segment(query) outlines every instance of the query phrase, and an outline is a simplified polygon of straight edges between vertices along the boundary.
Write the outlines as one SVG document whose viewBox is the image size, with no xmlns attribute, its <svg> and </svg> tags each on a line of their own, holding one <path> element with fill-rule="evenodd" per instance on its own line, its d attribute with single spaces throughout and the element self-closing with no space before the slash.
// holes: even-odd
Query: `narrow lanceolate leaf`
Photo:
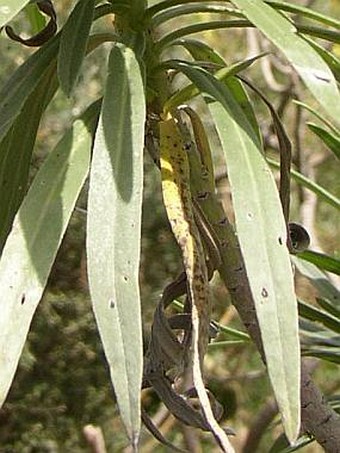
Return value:
<svg viewBox="0 0 340 453">
<path fill-rule="evenodd" d="M 339 160 L 340 158 L 340 136 L 338 135 L 333 134 L 322 127 L 318 125 L 311 123 L 307 123 L 308 127 L 320 138 L 323 142 L 335 155 Z"/>
<path fill-rule="evenodd" d="M 295 170 L 292 169 L 290 173 L 293 179 L 304 187 L 317 194 L 319 200 L 322 200 L 326 202 L 331 206 L 332 206 L 338 210 L 340 210 L 340 199 L 333 194 L 329 192 L 321 186 L 316 183 Z M 269 165 L 275 168 L 280 168 L 280 164 L 274 160 L 267 158 Z"/>
<path fill-rule="evenodd" d="M 294 292 L 293 279 L 288 251 L 286 245 L 286 227 L 274 179 L 260 151 L 251 137 L 249 128 L 239 107 L 226 92 L 223 102 L 210 105 L 226 157 L 228 168 L 228 175 L 231 185 L 237 232 L 256 309 L 270 378 L 280 410 L 284 427 L 288 438 L 292 441 L 296 440 L 299 432 L 300 418 L 300 363 L 297 307 Z"/>
<path fill-rule="evenodd" d="M 317 252 L 309 250 L 305 250 L 305 251 L 299 254 L 299 257 L 303 259 L 316 265 L 319 269 L 339 275 L 340 275 L 340 259 L 333 257 Z"/>
<path fill-rule="evenodd" d="M 19 115 L 16 119 L 4 138 L 0 143 L 0 190 L 1 194 L 0 201 L 0 256 L 6 237 L 9 232 L 16 212 L 26 192 L 27 184 L 29 176 L 29 169 L 37 132 L 41 117 L 47 105 L 55 93 L 57 86 L 57 82 L 53 66 L 27 99 Z"/>
<path fill-rule="evenodd" d="M 0 263 L 0 291 L 2 296 L 1 303 L 0 332 L 0 405 L 2 405 L 10 388 L 35 310 L 41 298 L 52 265 L 88 170 L 93 131 L 98 113 L 98 105 L 94 105 L 81 119 L 76 121 L 47 159 L 36 176 L 15 218 L 12 230 L 5 245 Z"/>
<path fill-rule="evenodd" d="M 327 64 L 332 71 L 334 76 L 338 83 L 340 83 L 340 59 L 335 55 L 310 38 L 304 36 L 304 39 L 314 48 Z"/>
<path fill-rule="evenodd" d="M 310 106 L 302 102 L 294 100 L 293 103 L 305 109 L 311 113 L 317 118 L 332 131 L 335 135 L 340 136 L 340 131 L 338 127 L 337 127 L 328 120 L 324 115 L 320 114 L 318 110 L 313 108 Z"/>
<path fill-rule="evenodd" d="M 291 256 L 292 260 L 297 270 L 303 275 L 310 280 L 314 287 L 318 289 L 320 297 L 329 300 L 338 310 L 340 305 L 340 293 L 337 288 L 333 285 L 329 279 L 326 274 L 313 264 L 304 260 L 297 256 Z"/>
<path fill-rule="evenodd" d="M 303 317 L 312 321 L 318 322 L 339 335 L 340 335 L 340 320 L 336 317 L 315 307 L 301 301 L 299 301 L 299 314 Z"/>
<path fill-rule="evenodd" d="M 111 376 L 121 415 L 131 441 L 135 446 L 138 441 L 140 426 L 140 392 L 142 376 L 142 338 L 139 285 L 138 281 L 140 257 L 141 217 L 143 178 L 143 156 L 145 109 L 144 94 L 141 72 L 133 50 L 118 44 L 112 49 L 109 59 L 108 73 L 99 128 L 96 136 L 91 170 L 88 209 L 87 243 L 89 282 L 94 312 L 110 369 Z"/>
<path fill-rule="evenodd" d="M 228 175 L 231 181 L 238 236 L 256 308 L 270 378 L 280 410 L 287 437 L 293 442 L 297 437 L 300 424 L 300 365 L 297 304 L 294 292 L 292 272 L 286 242 L 286 227 L 276 186 L 271 173 L 261 153 L 259 140 L 247 118 L 227 87 L 201 68 L 185 68 L 185 74 L 203 91 L 219 101 L 209 105 L 225 152 L 228 166 Z"/>
<path fill-rule="evenodd" d="M 26 60 L 24 64 L 19 67 L 3 86 L 0 91 L 0 141 L 4 137 L 23 107 L 26 100 L 42 79 L 56 64 L 56 59 L 60 41 L 60 33 L 56 34 L 47 44 L 42 47 Z M 87 54 L 103 43 L 114 39 L 112 34 L 105 33 L 99 34 L 100 33 L 90 36 L 87 48 Z M 94 20 L 99 18 L 101 10 L 97 10 L 94 16 Z"/>
<path fill-rule="evenodd" d="M 2 27 L 12 19 L 29 1 L 30 0 L 0 0 L 0 27 Z"/>
<path fill-rule="evenodd" d="M 54 62 L 56 56 L 59 43 L 59 36 L 57 35 L 35 53 L 22 65 L 17 69 L 0 90 L 0 141 L 11 127 L 14 120 L 19 114 L 26 100 L 39 83 L 42 78 L 47 74 Z"/>
<path fill-rule="evenodd" d="M 61 87 L 66 94 L 69 96 L 77 80 L 82 63 L 85 56 L 88 39 L 94 12 L 95 0 L 80 0 L 71 13 L 62 31 L 58 59 L 58 74 Z"/>
<path fill-rule="evenodd" d="M 235 5 L 241 9 L 245 16 L 275 44 L 284 54 L 299 74 L 309 89 L 328 114 L 337 121 L 339 121 L 340 113 L 340 96 L 335 79 L 332 72 L 314 48 L 313 48 L 301 37 L 297 35 L 297 31 L 294 25 L 285 17 L 261 0 L 231 0 Z"/>
<path fill-rule="evenodd" d="M 234 64 L 230 66 L 221 68 L 215 72 L 215 77 L 220 80 L 226 81 L 236 75 L 240 72 L 246 69 L 258 59 L 265 54 L 261 54 L 256 56 Z M 195 85 L 191 84 L 173 94 L 167 101 L 165 107 L 166 110 L 170 110 L 186 102 L 192 98 L 200 94 L 198 89 Z M 182 62 L 175 60 L 169 60 L 163 64 L 167 68 L 176 69 Z M 184 64 L 189 65 L 186 61 Z"/>
</svg>

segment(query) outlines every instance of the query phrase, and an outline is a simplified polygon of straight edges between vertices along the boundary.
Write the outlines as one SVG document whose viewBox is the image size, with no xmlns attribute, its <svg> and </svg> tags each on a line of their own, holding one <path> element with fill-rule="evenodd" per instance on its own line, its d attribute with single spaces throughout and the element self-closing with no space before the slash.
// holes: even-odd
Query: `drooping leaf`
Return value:
<svg viewBox="0 0 340 453">
<path fill-rule="evenodd" d="M 2 190 L 2 195 L 0 201 L 0 254 L 13 220 L 15 214 L 25 193 L 28 179 L 29 167 L 37 132 L 41 117 L 46 107 L 52 98 L 58 86 L 56 74 L 55 55 L 50 64 L 31 93 L 28 89 L 27 97 L 24 95 L 22 107 L 20 104 L 12 118 L 12 123 L 6 134 L 0 142 L 0 163 L 1 167 L 0 176 L 0 187 Z M 95 34 L 90 37 L 86 51 L 88 53 L 104 42 L 113 38 L 105 34 Z"/>
<path fill-rule="evenodd" d="M 340 304 L 339 306 L 331 302 L 325 298 L 321 298 L 317 297 L 316 300 L 318 304 L 319 305 L 326 311 L 334 316 L 338 319 L 340 319 Z"/>
<path fill-rule="evenodd" d="M 332 30 L 328 28 L 310 25 L 305 25 L 296 23 L 298 24 L 295 25 L 297 30 L 300 34 L 307 35 L 317 38 L 323 39 L 332 43 L 336 44 L 340 44 L 340 35 L 338 31 L 339 30 Z"/>
<path fill-rule="evenodd" d="M 331 123 L 328 119 L 317 110 L 306 104 L 302 102 L 295 100 L 294 99 L 293 103 L 299 106 L 300 106 L 310 112 L 324 124 L 335 134 L 339 136 L 340 136 L 340 132 L 338 128 Z"/>
<path fill-rule="evenodd" d="M 314 193 L 318 195 L 318 197 L 326 202 L 330 205 L 339 210 L 340 210 L 340 199 L 334 195 L 329 192 L 321 186 L 303 175 L 295 170 L 292 169 L 290 173 L 293 179 L 304 187 L 308 189 Z M 275 168 L 280 168 L 280 164 L 273 159 L 267 158 L 267 161 L 269 165 Z"/>
<path fill-rule="evenodd" d="M 94 312 L 110 369 L 111 376 L 121 415 L 131 441 L 135 446 L 138 440 L 140 425 L 140 393 L 142 374 L 142 340 L 140 302 L 138 275 L 140 258 L 141 210 L 143 182 L 143 156 L 145 107 L 142 77 L 136 57 L 132 50 L 122 45 L 117 45 L 111 50 L 108 67 L 108 73 L 100 122 L 95 142 L 91 171 L 89 192 L 87 238 L 89 283 Z"/>
<path fill-rule="evenodd" d="M 248 97 L 242 85 L 238 80 L 233 77 L 226 77 L 223 81 L 233 93 L 253 130 L 256 135 L 256 139 L 259 145 L 261 144 L 261 138 L 257 121 Z M 192 64 L 188 64 L 184 61 L 176 61 L 176 68 L 182 72 L 192 81 L 192 77 L 195 77 L 194 83 L 199 87 L 201 82 L 208 76 L 210 77 L 209 72 L 198 65 Z M 166 111 L 173 106 L 172 96 L 166 101 L 164 108 Z M 177 93 L 173 94 L 175 98 Z M 193 70 L 190 69 L 191 66 Z"/>
<path fill-rule="evenodd" d="M 246 91 L 240 81 L 236 77 L 232 77 L 232 71 L 235 74 L 245 69 L 263 55 L 263 54 L 254 57 L 254 59 L 247 59 L 238 63 L 230 65 L 227 65 L 226 61 L 213 49 L 205 43 L 194 39 L 185 38 L 174 42 L 173 45 L 181 45 L 188 51 L 195 60 L 210 61 L 224 67 L 222 70 L 215 75 L 227 85 L 232 92 L 238 103 L 247 117 L 255 132 L 258 136 L 259 140 L 262 140 L 258 125 L 253 108 L 250 102 Z M 167 103 L 171 101 L 171 97 Z M 173 95 L 176 96 L 177 92 Z"/>
<path fill-rule="evenodd" d="M 42 113 L 53 96 L 57 88 L 57 82 L 54 67 L 50 69 L 26 101 L 19 115 L 0 144 L 0 189 L 1 193 L 0 202 L 0 257 L 2 248 L 13 221 L 16 212 L 26 192 L 26 188 L 28 180 L 30 163 L 37 132 Z"/>
<path fill-rule="evenodd" d="M 304 39 L 314 48 L 327 64 L 332 71 L 337 82 L 340 83 L 340 62 L 339 58 L 313 40 L 308 37 L 304 36 Z"/>
<path fill-rule="evenodd" d="M 212 104 L 210 108 L 218 130 L 227 161 L 229 179 L 231 183 L 236 220 L 236 227 L 254 300 L 270 377 L 278 403 L 287 436 L 291 441 L 295 440 L 299 430 L 299 346 L 296 302 L 288 253 L 286 246 L 286 228 L 280 202 L 273 177 L 255 143 L 251 140 L 242 123 L 238 107 L 230 100 L 228 111 L 219 104 Z"/>
<path fill-rule="evenodd" d="M 0 405 L 2 405 L 10 388 L 34 313 L 43 293 L 49 273 L 88 171 L 93 132 L 98 115 L 98 105 L 94 104 L 83 115 L 64 136 L 52 152 L 38 172 L 15 218 L 12 230 L 7 239 L 0 262 L 0 290 L 3 298 L 0 321 Z"/>
<path fill-rule="evenodd" d="M 298 14 L 306 18 L 312 19 L 325 25 L 332 26 L 336 28 L 340 28 L 340 22 L 336 19 L 325 15 L 311 8 L 300 5 L 287 2 L 280 0 L 279 1 L 275 0 L 265 0 L 265 2 L 274 8 L 282 11 L 286 11 L 291 13 Z"/>
<path fill-rule="evenodd" d="M 35 88 L 50 69 L 51 65 L 55 64 L 54 60 L 56 56 L 59 43 L 59 35 L 56 35 L 44 46 L 37 51 L 20 66 L 4 85 L 0 91 L 0 140 L 4 137 L 16 117 L 20 112 L 26 100 Z"/>
<path fill-rule="evenodd" d="M 307 250 L 299 254 L 299 257 L 314 264 L 319 268 L 324 271 L 331 272 L 335 274 L 340 275 L 340 260 L 336 258 L 318 252 Z"/>
<path fill-rule="evenodd" d="M 215 77 L 220 80 L 226 81 L 233 76 L 246 69 L 251 66 L 254 62 L 263 56 L 262 54 L 256 56 L 234 64 L 220 69 L 215 72 Z M 200 93 L 197 87 L 193 84 L 189 84 L 189 85 L 178 91 L 172 95 L 166 103 L 165 110 L 170 110 L 175 107 L 179 106 L 181 104 L 186 102 L 196 96 Z M 176 69 L 181 62 L 178 60 L 168 60 L 162 65 L 167 69 L 169 68 Z M 189 63 L 185 63 L 188 65 Z"/>
<path fill-rule="evenodd" d="M 79 73 L 86 51 L 87 44 L 92 23 L 95 3 L 95 0 L 81 0 L 75 6 L 62 30 L 60 44 L 58 59 L 58 75 L 61 87 L 67 96 L 69 96 L 78 78 Z"/>
<path fill-rule="evenodd" d="M 300 317 L 300 330 L 302 341 L 302 354 L 305 356 L 310 356 L 315 357 L 335 363 L 340 363 L 340 335 L 335 332 L 330 325 L 326 327 L 320 322 L 306 320 L 308 319 Z M 307 310 L 308 317 L 314 318 L 313 309 L 314 308 L 309 306 Z M 315 319 L 320 316 L 316 313 Z M 336 317 L 336 321 L 340 320 Z M 312 311 L 309 310 L 311 307 Z M 303 311 L 305 311 L 304 307 Z"/>
<path fill-rule="evenodd" d="M 295 298 L 292 272 L 286 242 L 286 227 L 275 182 L 261 152 L 261 143 L 249 122 L 227 87 L 202 68 L 189 66 L 181 70 L 203 91 L 218 101 L 209 105 L 225 152 L 228 168 L 228 175 L 231 183 L 238 235 L 254 300 L 260 327 L 269 375 L 278 403 L 287 437 L 292 441 L 298 436 L 300 421 L 300 366 L 297 303 Z"/>
<path fill-rule="evenodd" d="M 303 355 L 317 358 L 331 362 L 336 364 L 340 364 L 340 350 L 339 346 L 336 350 L 332 347 L 314 347 L 313 349 L 306 351 L 302 351 Z"/>
<path fill-rule="evenodd" d="M 297 35 L 296 27 L 288 19 L 261 0 L 255 2 L 251 0 L 231 0 L 257 28 L 263 32 L 265 36 L 275 44 L 283 53 L 294 67 L 318 102 L 322 105 L 325 110 L 335 121 L 339 121 L 340 113 L 340 96 L 335 79 L 331 71 L 327 65 L 315 50 L 302 38 Z"/>
<path fill-rule="evenodd" d="M 314 287 L 318 289 L 320 297 L 328 300 L 335 308 L 339 308 L 340 304 L 340 293 L 330 281 L 325 273 L 319 269 L 313 264 L 302 259 L 297 256 L 292 256 L 291 258 L 294 265 L 300 273 L 310 280 Z"/>
<path fill-rule="evenodd" d="M 0 27 L 2 27 L 7 23 L 21 10 L 22 10 L 29 1 L 30 0 L 0 0 Z"/>
<path fill-rule="evenodd" d="M 340 335 L 340 320 L 334 316 L 308 304 L 301 301 L 299 301 L 299 314 L 305 318 L 315 322 L 317 322 L 323 325 L 334 332 Z"/>
<path fill-rule="evenodd" d="M 291 161 L 291 144 L 282 122 L 276 110 L 272 104 L 262 92 L 252 83 L 242 77 L 239 78 L 258 95 L 268 108 L 271 115 L 274 128 L 278 141 L 280 157 L 280 171 L 279 192 L 283 213 L 287 224 L 289 220 L 290 202 L 290 183 Z"/>
<path fill-rule="evenodd" d="M 60 32 L 45 45 L 37 51 L 23 63 L 7 81 L 0 90 L 0 141 L 3 138 L 11 126 L 14 120 L 19 114 L 24 104 L 28 97 L 50 69 L 51 66 L 55 66 L 60 40 Z M 90 36 L 87 49 L 88 54 L 103 42 L 112 41 L 116 38 L 111 34 L 105 33 L 97 34 Z M 101 15 L 110 13 L 110 8 L 106 8 L 104 4 L 95 9 L 94 20 L 98 19 Z"/>
<path fill-rule="evenodd" d="M 333 134 L 322 127 L 318 125 L 311 123 L 307 123 L 309 129 L 313 131 L 322 141 L 335 155 L 339 160 L 340 158 L 340 136 Z"/>
</svg>

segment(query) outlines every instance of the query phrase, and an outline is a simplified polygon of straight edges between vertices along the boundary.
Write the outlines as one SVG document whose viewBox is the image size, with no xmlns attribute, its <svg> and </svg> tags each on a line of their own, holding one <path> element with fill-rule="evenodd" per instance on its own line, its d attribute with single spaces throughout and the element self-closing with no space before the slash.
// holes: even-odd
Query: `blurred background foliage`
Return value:
<svg viewBox="0 0 340 453">
<path fill-rule="evenodd" d="M 91 424 L 101 427 L 108 453 L 128 451 L 127 442 L 115 405 L 106 364 L 90 305 L 87 284 L 85 258 L 85 227 L 86 189 L 80 198 L 52 271 L 47 289 L 35 316 L 22 359 L 7 401 L 0 413 L 0 453 L 71 452 L 90 451 L 83 433 L 84 426 Z M 207 359 L 208 386 L 225 408 L 225 416 L 238 435 L 234 443 L 237 451 L 246 452 L 246 439 L 259 427 L 264 430 L 258 452 L 267 452 L 281 430 L 264 367 L 252 344 L 230 340 L 228 344 L 211 346 Z M 293 103 L 291 99 L 300 99 L 312 106 L 316 104 L 304 91 L 297 77 L 279 55 L 271 55 L 252 66 L 247 72 L 247 77 L 254 81 L 279 110 L 293 143 L 295 168 L 340 198 L 339 165 L 335 158 L 306 126 L 309 114 Z M 143 218 L 141 284 L 146 339 L 153 312 L 162 290 L 181 270 L 180 255 L 169 228 L 161 200 L 160 177 L 151 159 L 146 155 L 145 166 L 146 171 Z M 86 60 L 80 81 L 70 100 L 59 90 L 44 116 L 39 132 L 31 172 L 33 177 L 43 158 L 60 138 L 64 130 L 81 111 L 101 94 L 103 63 L 108 50 L 102 46 Z M 292 219 L 304 223 L 312 238 L 312 248 L 339 257 L 340 222 L 338 212 L 311 193 L 293 184 Z M 270 49 L 267 41 L 253 30 L 209 31 L 201 35 L 231 63 Z M 0 79 L 2 83 L 33 51 L 11 41 L 2 33 L 0 37 Z M 228 294 L 216 276 L 212 285 L 214 316 L 222 325 L 242 329 L 235 310 L 228 302 Z M 328 397 L 340 390 L 340 376 L 336 364 L 310 359 L 317 383 Z M 144 403 L 151 413 L 164 420 L 162 430 L 176 443 L 189 434 L 166 414 L 152 393 L 144 394 Z M 277 148 L 268 112 L 256 97 L 251 97 L 262 129 L 266 151 L 275 156 Z M 219 192 L 226 209 L 230 213 L 230 194 L 213 129 L 211 132 L 215 153 L 216 174 L 219 178 Z M 299 2 L 335 17 L 340 15 L 340 0 Z M 300 276 L 297 280 L 298 295 L 313 303 L 316 293 L 306 279 Z M 55 1 L 59 25 L 63 23 L 75 2 L 68 0 Z M 160 452 L 165 450 L 143 430 L 141 452 Z M 21 13 L 13 23 L 15 29 L 30 36 L 32 29 L 26 16 Z M 200 434 L 200 444 L 193 443 L 195 451 L 214 451 L 208 434 Z M 199 14 L 182 18 L 181 26 L 201 20 Z M 320 447 L 313 444 L 300 450 L 306 452 L 321 452 Z M 110 25 L 110 16 L 94 26 L 104 29 Z M 333 45 L 333 51 L 340 57 L 340 46 Z M 171 30 L 175 26 L 171 21 L 165 25 Z M 176 49 L 177 58 L 184 51 Z M 218 339 L 224 340 L 221 332 Z"/>
</svg>

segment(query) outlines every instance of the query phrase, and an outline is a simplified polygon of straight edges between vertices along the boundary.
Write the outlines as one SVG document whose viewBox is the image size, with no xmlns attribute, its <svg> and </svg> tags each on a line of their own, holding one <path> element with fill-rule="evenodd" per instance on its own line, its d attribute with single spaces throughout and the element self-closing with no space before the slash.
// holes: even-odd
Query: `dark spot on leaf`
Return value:
<svg viewBox="0 0 340 453">
<path fill-rule="evenodd" d="M 25 302 L 26 297 L 25 294 L 23 294 L 21 300 L 21 304 L 22 306 Z"/>
<path fill-rule="evenodd" d="M 267 298 L 268 296 L 268 290 L 267 292 L 266 288 L 263 287 L 261 293 L 262 297 Z"/>
<path fill-rule="evenodd" d="M 278 239 L 279 244 L 282 245 L 283 243 L 282 239 L 280 236 Z"/>
<path fill-rule="evenodd" d="M 313 74 L 315 78 L 319 80 L 324 82 L 329 83 L 331 82 L 331 79 L 322 73 L 316 72 L 314 70 Z"/>
<path fill-rule="evenodd" d="M 109 302 L 109 308 L 111 308 L 111 309 L 115 308 L 115 303 L 113 299 L 110 299 Z"/>
</svg>

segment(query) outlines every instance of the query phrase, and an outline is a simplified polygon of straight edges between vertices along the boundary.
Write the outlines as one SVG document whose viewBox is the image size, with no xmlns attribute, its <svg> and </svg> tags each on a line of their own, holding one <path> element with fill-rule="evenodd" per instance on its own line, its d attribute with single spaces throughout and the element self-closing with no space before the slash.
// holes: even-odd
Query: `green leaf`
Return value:
<svg viewBox="0 0 340 453">
<path fill-rule="evenodd" d="M 329 17 L 316 11 L 312 8 L 281 1 L 270 0 L 266 0 L 266 3 L 276 9 L 289 12 L 300 15 L 319 22 L 325 25 L 332 26 L 336 28 L 340 28 L 340 21 L 337 20 L 331 17 Z"/>
<path fill-rule="evenodd" d="M 3 138 L 11 126 L 14 120 L 19 114 L 24 104 L 28 97 L 39 83 L 42 78 L 48 73 L 52 66 L 55 68 L 60 39 L 60 33 L 58 33 L 36 52 L 22 64 L 6 82 L 0 91 L 0 141 Z M 90 36 L 87 49 L 88 53 L 104 42 L 113 41 L 116 37 L 111 33 L 100 33 Z M 107 14 L 109 9 L 97 7 L 95 11 L 94 20 L 100 18 L 102 14 Z"/>
<path fill-rule="evenodd" d="M 168 8 L 164 11 L 158 14 L 153 17 L 152 22 L 153 27 L 156 27 L 167 21 L 178 17 L 184 15 L 199 13 L 208 13 L 213 14 L 215 13 L 220 15 L 225 14 L 237 16 L 241 15 L 240 11 L 227 5 L 220 4 L 216 5 L 217 4 L 213 5 L 206 2 L 198 2 L 191 4 L 183 4 L 174 8 Z"/>
<path fill-rule="evenodd" d="M 21 10 L 22 10 L 29 1 L 30 0 L 0 0 L 0 27 L 2 27 L 7 23 Z"/>
<path fill-rule="evenodd" d="M 299 34 L 306 35 L 306 34 L 311 36 L 325 40 L 335 44 L 340 44 L 340 34 L 338 30 L 331 30 L 324 27 L 320 27 L 308 25 L 304 25 L 296 24 L 296 28 L 299 33 Z M 302 39 L 305 36 L 301 36 Z"/>
<path fill-rule="evenodd" d="M 324 360 L 326 360 L 333 363 L 340 364 L 340 352 L 339 348 L 335 351 L 334 348 L 324 348 L 318 347 L 311 350 L 306 351 L 302 351 L 304 356 L 315 357 Z"/>
<path fill-rule="evenodd" d="M 185 70 L 186 74 L 200 89 L 218 101 L 209 105 L 214 120 L 225 152 L 228 166 L 228 175 L 231 183 L 238 235 L 254 300 L 262 337 L 269 375 L 278 403 L 287 437 L 292 441 L 298 437 L 300 419 L 300 363 L 297 304 L 294 292 L 293 277 L 286 242 L 286 227 L 275 182 L 261 152 L 261 144 L 247 118 L 227 87 L 202 68 L 189 66 Z"/>
<path fill-rule="evenodd" d="M 55 35 L 48 43 L 42 47 L 20 66 L 4 85 L 0 92 L 0 141 L 11 127 L 14 120 L 19 114 L 24 104 L 28 97 L 47 73 L 51 70 L 51 66 L 55 64 L 55 59 L 59 43 L 59 35 Z"/>
<path fill-rule="evenodd" d="M 321 199 L 328 203 L 330 205 L 339 210 L 340 210 L 340 199 L 338 198 L 316 183 L 295 170 L 291 170 L 290 173 L 293 179 L 297 182 L 311 191 L 317 195 Z M 278 169 L 280 168 L 280 164 L 274 160 L 267 158 L 268 164 L 273 167 Z"/>
<path fill-rule="evenodd" d="M 276 11 L 261 0 L 254 1 L 250 0 L 231 0 L 235 5 L 240 8 L 246 17 L 270 40 L 280 49 L 294 67 L 318 102 L 323 106 L 325 110 L 335 121 L 339 121 L 340 113 L 340 97 L 336 82 L 332 73 L 327 65 L 319 55 L 304 39 L 297 35 L 297 31 L 292 22 Z"/>
<path fill-rule="evenodd" d="M 228 66 L 225 60 L 213 49 L 203 42 L 192 39 L 186 38 L 174 42 L 173 45 L 182 45 L 191 55 L 196 60 L 209 61 L 225 67 L 217 74 L 216 72 L 215 76 L 221 79 L 228 87 L 232 92 L 238 103 L 241 107 L 248 120 L 252 126 L 260 141 L 262 140 L 259 128 L 254 111 L 248 97 L 247 93 L 238 79 L 230 76 L 232 71 L 236 69 L 235 73 L 247 68 L 253 62 L 248 59 L 240 62 L 241 66 L 237 67 L 238 63 L 234 65 Z M 180 92 L 173 94 L 173 96 L 171 97 L 180 96 Z M 264 54 L 260 54 L 259 56 L 255 57 L 254 61 L 262 56 Z M 165 106 L 165 110 L 167 104 L 171 102 L 170 97 Z"/>
<path fill-rule="evenodd" d="M 332 71 L 337 82 L 340 83 L 340 61 L 338 57 L 337 59 L 337 56 L 333 54 L 329 51 L 325 49 L 320 45 L 308 37 L 304 36 L 304 38 L 318 53 L 323 59 Z"/>
<path fill-rule="evenodd" d="M 299 309 L 299 314 L 305 318 L 312 321 L 320 323 L 324 326 L 336 333 L 340 335 L 340 320 L 332 315 L 325 312 L 317 308 L 303 302 L 299 301 L 298 305 Z"/>
<path fill-rule="evenodd" d="M 340 275 L 340 260 L 321 253 L 309 250 L 299 253 L 299 257 L 305 260 L 314 264 L 319 268 L 325 271 Z"/>
<path fill-rule="evenodd" d="M 225 60 L 219 55 L 215 49 L 213 49 L 205 43 L 201 41 L 188 38 L 180 39 L 173 42 L 173 46 L 183 46 L 190 54 L 195 60 L 200 61 L 207 61 L 219 65 L 223 66 L 227 66 Z"/>
<path fill-rule="evenodd" d="M 225 93 L 223 102 L 210 105 L 210 107 L 222 144 L 226 157 L 236 219 L 236 228 L 257 313 L 270 378 L 280 410 L 287 437 L 293 442 L 298 435 L 300 418 L 299 407 L 299 365 L 300 367 L 297 309 L 288 251 L 286 247 L 286 228 L 280 203 L 274 180 L 257 145 L 250 137 L 244 116 L 229 94 Z"/>
<path fill-rule="evenodd" d="M 326 311 L 334 316 L 338 319 L 340 320 L 340 305 L 337 305 L 324 298 L 316 298 L 318 305 L 319 305 Z"/>
<path fill-rule="evenodd" d="M 0 202 L 0 256 L 4 243 L 12 225 L 13 220 L 17 210 L 25 194 L 29 175 L 30 162 L 41 117 L 47 105 L 52 98 L 57 88 L 57 84 L 56 75 L 53 68 L 50 69 L 25 102 L 21 112 L 0 144 L 0 189 L 1 193 Z"/>
<path fill-rule="evenodd" d="M 335 363 L 340 363 L 340 335 L 335 334 L 333 330 L 326 327 L 315 321 L 309 321 L 304 318 L 300 318 L 300 330 L 302 342 L 302 355 L 315 357 Z"/>
<path fill-rule="evenodd" d="M 314 442 L 314 438 L 310 437 L 307 435 L 305 435 L 299 438 L 294 445 L 295 446 L 289 446 L 289 442 L 283 432 L 276 440 L 270 449 L 269 453 L 291 453 L 298 450 L 307 445 L 313 442 Z"/>
<path fill-rule="evenodd" d="M 291 144 L 281 120 L 276 110 L 271 103 L 257 87 L 247 80 L 240 76 L 239 79 L 253 90 L 258 95 L 268 108 L 271 115 L 275 133 L 276 133 L 278 141 L 280 158 L 280 172 L 279 191 L 283 214 L 287 224 L 289 220 L 290 202 L 290 196 L 291 158 Z"/>
<path fill-rule="evenodd" d="M 93 131 L 98 114 L 98 105 L 94 105 L 80 119 L 76 120 L 73 126 L 64 136 L 39 170 L 15 218 L 12 230 L 5 245 L 0 263 L 0 290 L 4 301 L 0 321 L 0 406 L 4 402 L 14 376 L 17 366 L 35 310 L 41 298 L 52 265 L 80 191 L 88 172 Z"/>
<path fill-rule="evenodd" d="M 313 264 L 302 259 L 297 256 L 291 256 L 291 260 L 296 267 L 299 272 L 311 281 L 311 282 L 318 290 L 321 297 L 326 299 L 330 302 L 336 307 L 339 308 L 340 304 L 340 292 L 332 284 L 325 273 L 320 270 Z"/>
<path fill-rule="evenodd" d="M 189 84 L 189 85 L 180 90 L 175 93 L 169 98 L 165 104 L 164 109 L 169 111 L 174 108 L 186 102 L 196 96 L 200 94 L 199 89 L 193 84 Z M 227 67 L 224 67 L 216 71 L 214 75 L 218 80 L 227 81 L 227 79 L 235 75 L 251 66 L 254 62 L 263 56 L 265 54 L 261 54 L 254 57 L 238 62 Z M 181 69 L 181 60 L 169 60 L 162 63 L 162 68 L 171 69 Z M 187 65 L 190 65 L 189 61 L 184 63 Z M 199 65 L 198 62 L 193 64 Z"/>
<path fill-rule="evenodd" d="M 334 126 L 331 122 L 322 115 L 317 110 L 302 102 L 295 100 L 292 101 L 297 105 L 302 107 L 310 112 L 324 124 L 335 134 L 339 136 L 340 136 L 340 132 L 338 128 Z"/>
<path fill-rule="evenodd" d="M 252 27 L 249 21 L 242 19 L 232 19 L 230 20 L 224 20 L 194 23 L 194 24 L 180 28 L 175 28 L 175 30 L 169 33 L 164 36 L 159 40 L 155 49 L 156 52 L 159 53 L 174 42 L 181 38 L 182 38 L 191 34 L 199 33 L 205 31 L 222 29 L 233 28 L 239 28 Z"/>
<path fill-rule="evenodd" d="M 28 90 L 27 97 L 24 97 L 24 102 L 22 106 L 18 106 L 16 113 L 12 119 L 12 123 L 6 134 L 0 142 L 0 189 L 2 189 L 2 195 L 0 199 L 0 211 L 2 214 L 0 217 L 0 254 L 13 220 L 15 214 L 25 193 L 27 184 L 30 161 L 41 116 L 54 94 L 58 86 L 54 61 L 53 60 L 44 73 L 31 93 Z M 97 34 L 90 37 L 88 45 L 87 52 L 91 52 L 95 48 L 102 43 L 113 38 L 105 34 Z"/>
<path fill-rule="evenodd" d="M 93 18 L 95 0 L 81 0 L 75 6 L 62 30 L 61 37 L 58 59 L 58 75 L 61 87 L 68 97 L 77 81 L 83 60 L 85 56 L 88 40 Z"/>
<path fill-rule="evenodd" d="M 89 282 L 94 312 L 110 369 L 111 376 L 121 415 L 131 441 L 135 446 L 138 440 L 140 425 L 140 392 L 142 376 L 142 334 L 138 278 L 140 258 L 141 210 L 143 182 L 143 160 L 145 105 L 142 77 L 136 57 L 132 50 L 122 45 L 116 45 L 110 53 L 109 64 L 102 111 L 99 128 L 96 136 L 91 170 L 88 209 L 87 243 Z"/>
<path fill-rule="evenodd" d="M 31 25 L 32 30 L 32 34 L 36 34 L 40 32 L 45 26 L 46 25 L 46 21 L 45 17 L 40 11 L 35 3 L 34 4 L 30 3 L 32 4 L 28 4 L 25 8 L 25 12 L 27 17 L 28 18 Z"/>
<path fill-rule="evenodd" d="M 320 126 L 312 123 L 307 123 L 309 129 L 313 131 L 323 142 L 335 155 L 339 160 L 340 158 L 340 136 L 331 133 L 327 131 L 327 130 Z"/>
</svg>

